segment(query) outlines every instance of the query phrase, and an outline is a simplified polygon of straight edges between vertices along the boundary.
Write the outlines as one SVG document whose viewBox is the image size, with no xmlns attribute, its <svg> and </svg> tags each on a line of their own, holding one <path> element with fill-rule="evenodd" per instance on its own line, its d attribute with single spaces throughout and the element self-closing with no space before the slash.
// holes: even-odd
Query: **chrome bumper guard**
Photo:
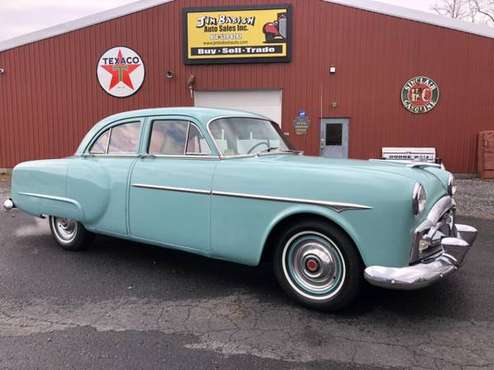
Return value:
<svg viewBox="0 0 494 370">
<path fill-rule="evenodd" d="M 9 198 L 10 199 L 5 200 L 3 204 L 3 208 L 7 211 L 11 210 L 11 209 L 15 208 L 15 205 L 13 201 Z"/>
<path fill-rule="evenodd" d="M 454 223 L 454 200 L 449 197 L 445 197 L 434 206 L 423 225 L 419 226 L 417 230 L 421 231 L 425 229 L 437 232 L 448 223 L 450 232 L 440 239 L 440 250 L 432 256 L 425 258 L 418 263 L 404 267 L 394 267 L 374 266 L 366 267 L 364 275 L 366 280 L 371 284 L 383 288 L 403 290 L 410 290 L 419 289 L 427 286 L 458 270 L 462 266 L 465 256 L 474 243 L 477 235 L 477 230 L 471 226 Z"/>
</svg>

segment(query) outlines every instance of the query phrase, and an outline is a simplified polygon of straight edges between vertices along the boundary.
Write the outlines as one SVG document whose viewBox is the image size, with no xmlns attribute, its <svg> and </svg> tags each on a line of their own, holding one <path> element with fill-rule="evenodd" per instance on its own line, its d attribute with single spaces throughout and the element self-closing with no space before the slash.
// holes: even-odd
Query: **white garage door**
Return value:
<svg viewBox="0 0 494 370">
<path fill-rule="evenodd" d="M 257 113 L 266 116 L 281 125 L 282 105 L 282 90 L 250 90 L 248 91 L 194 91 L 194 105 L 200 107 L 206 107 L 236 109 Z"/>
</svg>

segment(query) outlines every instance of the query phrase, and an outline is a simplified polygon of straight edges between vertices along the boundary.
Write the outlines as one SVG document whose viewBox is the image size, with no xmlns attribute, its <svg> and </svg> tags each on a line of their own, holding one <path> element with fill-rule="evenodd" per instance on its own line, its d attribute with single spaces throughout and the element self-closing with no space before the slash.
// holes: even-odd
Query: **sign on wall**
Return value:
<svg viewBox="0 0 494 370">
<path fill-rule="evenodd" d="M 145 75 L 145 68 L 141 57 L 132 49 L 125 47 L 115 47 L 108 50 L 100 57 L 97 68 L 97 72 L 98 80 L 102 88 L 109 94 L 116 97 L 127 97 L 137 92 L 143 83 Z"/>
<path fill-rule="evenodd" d="M 183 10 L 184 34 L 184 59 L 186 64 L 235 63 L 280 62 L 290 62 L 291 30 L 291 5 L 270 5 L 268 6 L 216 8 L 188 8 Z"/>
<path fill-rule="evenodd" d="M 401 99 L 403 104 L 406 109 L 413 113 L 426 113 L 435 108 L 439 100 L 439 93 L 440 93 L 438 85 L 435 81 L 430 78 L 423 76 L 419 76 L 413 78 L 406 82 L 401 92 Z"/>
<path fill-rule="evenodd" d="M 306 135 L 310 127 L 310 121 L 308 116 L 305 111 L 300 111 L 297 116 L 293 122 L 293 124 L 294 130 L 296 135 Z"/>
</svg>

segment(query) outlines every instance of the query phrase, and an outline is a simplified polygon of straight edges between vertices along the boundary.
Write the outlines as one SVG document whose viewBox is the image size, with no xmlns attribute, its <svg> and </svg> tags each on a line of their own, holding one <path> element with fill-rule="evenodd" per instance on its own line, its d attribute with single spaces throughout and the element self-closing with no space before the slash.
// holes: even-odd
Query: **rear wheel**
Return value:
<svg viewBox="0 0 494 370">
<path fill-rule="evenodd" d="M 363 274 L 363 266 L 359 255 L 353 243 L 346 234 L 336 227 L 321 221 L 307 221 L 288 227 L 280 238 L 275 250 L 274 261 L 274 271 L 280 285 L 290 296 L 306 306 L 320 310 L 333 311 L 343 308 L 351 303 L 359 293 L 362 284 Z"/>
<path fill-rule="evenodd" d="M 49 219 L 50 228 L 53 236 L 58 245 L 59 245 L 64 249 L 72 251 L 77 251 L 86 249 L 91 242 L 94 236 L 93 234 L 86 230 L 82 224 L 74 220 L 50 216 Z"/>
</svg>

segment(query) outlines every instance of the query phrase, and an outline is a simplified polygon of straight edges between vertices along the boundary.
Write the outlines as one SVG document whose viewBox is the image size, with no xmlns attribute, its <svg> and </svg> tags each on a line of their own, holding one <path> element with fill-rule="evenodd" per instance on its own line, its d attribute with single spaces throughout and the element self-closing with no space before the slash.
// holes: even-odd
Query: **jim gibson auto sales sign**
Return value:
<svg viewBox="0 0 494 370">
<path fill-rule="evenodd" d="M 256 7 L 215 8 L 190 8 L 184 9 L 184 58 L 186 64 L 235 63 L 280 62 L 290 62 L 291 5 L 271 5 Z"/>
</svg>

